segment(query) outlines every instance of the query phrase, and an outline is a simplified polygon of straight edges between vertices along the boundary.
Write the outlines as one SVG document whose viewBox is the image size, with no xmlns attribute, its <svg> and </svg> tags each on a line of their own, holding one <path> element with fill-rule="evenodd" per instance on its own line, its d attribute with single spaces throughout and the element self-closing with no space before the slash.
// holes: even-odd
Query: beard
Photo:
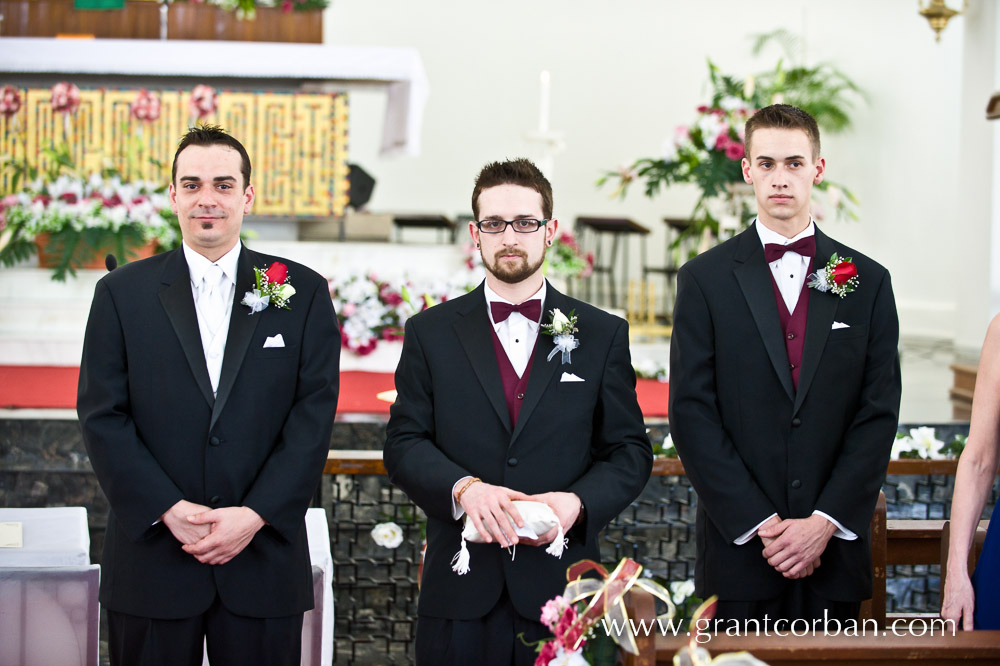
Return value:
<svg viewBox="0 0 1000 666">
<path fill-rule="evenodd" d="M 529 264 L 526 253 L 520 250 L 501 249 L 496 252 L 491 263 L 484 254 L 482 257 L 484 266 L 488 272 L 502 282 L 509 284 L 517 284 L 527 279 L 537 272 L 544 262 L 545 252 L 543 247 L 542 256 L 533 264 Z M 505 254 L 516 254 L 522 259 L 513 265 L 502 263 L 500 257 Z"/>
</svg>

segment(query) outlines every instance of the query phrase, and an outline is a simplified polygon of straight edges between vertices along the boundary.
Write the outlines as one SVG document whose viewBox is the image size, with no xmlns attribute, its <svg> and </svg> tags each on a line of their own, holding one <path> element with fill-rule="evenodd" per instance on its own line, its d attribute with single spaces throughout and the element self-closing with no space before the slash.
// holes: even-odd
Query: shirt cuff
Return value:
<svg viewBox="0 0 1000 666">
<path fill-rule="evenodd" d="M 454 519 L 457 520 L 461 519 L 465 513 L 463 508 L 456 502 L 455 494 L 460 485 L 467 481 L 469 479 L 473 478 L 470 474 L 459 479 L 453 486 L 451 493 L 451 498 L 452 514 Z"/>
<path fill-rule="evenodd" d="M 833 536 L 844 540 L 851 541 L 855 540 L 858 538 L 856 534 L 846 528 L 836 520 L 824 512 L 818 510 L 814 510 L 813 515 L 819 515 L 831 522 L 837 529 Z"/>
<path fill-rule="evenodd" d="M 770 520 L 778 515 L 777 513 L 773 513 L 750 530 L 733 541 L 734 545 L 743 545 L 755 536 L 760 527 Z"/>
</svg>

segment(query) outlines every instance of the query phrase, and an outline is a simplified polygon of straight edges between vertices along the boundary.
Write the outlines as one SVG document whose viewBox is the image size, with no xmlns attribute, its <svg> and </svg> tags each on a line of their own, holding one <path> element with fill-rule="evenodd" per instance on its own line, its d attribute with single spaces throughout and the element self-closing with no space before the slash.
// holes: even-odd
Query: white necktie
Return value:
<svg viewBox="0 0 1000 666">
<path fill-rule="evenodd" d="M 218 265 L 212 264 L 204 275 L 201 288 L 202 294 L 202 313 L 205 318 L 207 326 L 212 335 L 216 334 L 223 318 L 225 313 L 225 299 L 228 291 L 223 270 Z"/>
</svg>

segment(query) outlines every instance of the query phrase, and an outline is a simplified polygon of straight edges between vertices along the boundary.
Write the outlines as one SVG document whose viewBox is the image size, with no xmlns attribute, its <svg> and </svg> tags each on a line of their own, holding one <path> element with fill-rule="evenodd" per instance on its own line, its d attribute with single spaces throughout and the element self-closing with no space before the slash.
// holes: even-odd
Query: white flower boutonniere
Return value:
<svg viewBox="0 0 1000 666">
<path fill-rule="evenodd" d="M 547 361 L 551 360 L 557 352 L 561 352 L 562 356 L 561 363 L 566 364 L 571 363 L 571 351 L 579 347 L 580 343 L 573 334 L 578 332 L 577 323 L 578 318 L 575 314 L 575 310 L 570 312 L 568 316 L 564 314 L 556 307 L 551 312 L 551 322 L 542 326 L 542 332 L 554 338 L 555 347 L 547 357 Z"/>
<path fill-rule="evenodd" d="M 256 279 L 256 288 L 251 291 L 246 292 L 242 304 L 248 306 L 251 314 L 264 310 L 270 304 L 274 304 L 277 308 L 290 309 L 288 301 L 296 292 L 295 288 L 289 283 L 288 270 L 287 266 L 280 262 L 274 262 L 271 266 L 264 269 L 254 267 Z"/>
<path fill-rule="evenodd" d="M 842 298 L 857 289 L 859 285 L 858 271 L 850 256 L 842 259 L 835 252 L 824 267 L 808 276 L 809 280 L 808 286 L 823 292 L 829 291 Z"/>
</svg>

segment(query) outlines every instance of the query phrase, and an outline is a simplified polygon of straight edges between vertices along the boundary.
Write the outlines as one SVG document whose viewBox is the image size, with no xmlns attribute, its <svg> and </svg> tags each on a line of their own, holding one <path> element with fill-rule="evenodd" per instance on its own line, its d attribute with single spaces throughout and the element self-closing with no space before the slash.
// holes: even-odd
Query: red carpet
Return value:
<svg viewBox="0 0 1000 666">
<path fill-rule="evenodd" d="M 79 367 L 16 366 L 0 366 L 0 408 L 75 408 Z M 389 414 L 389 403 L 376 399 L 377 393 L 394 389 L 393 375 L 389 373 L 349 371 L 341 373 L 341 386 L 338 413 L 360 413 Z M 668 384 L 652 380 L 639 379 L 637 387 L 639 403 L 645 418 L 667 416 Z"/>
</svg>

